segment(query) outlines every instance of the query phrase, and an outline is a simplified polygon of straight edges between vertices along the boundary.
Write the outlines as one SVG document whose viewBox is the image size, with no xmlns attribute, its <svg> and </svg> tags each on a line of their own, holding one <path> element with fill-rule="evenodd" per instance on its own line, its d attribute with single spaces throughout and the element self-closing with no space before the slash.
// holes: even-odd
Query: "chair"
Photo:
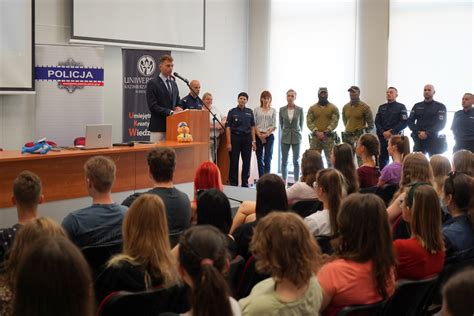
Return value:
<svg viewBox="0 0 474 316">
<path fill-rule="evenodd" d="M 330 255 L 333 253 L 333 249 L 331 243 L 332 238 L 333 240 L 333 236 L 315 236 L 315 238 L 320 248 L 322 253 Z"/>
<path fill-rule="evenodd" d="M 378 187 L 377 186 L 374 186 L 370 187 L 360 188 L 359 193 L 367 194 L 370 193 L 376 194 L 375 193 Z"/>
<path fill-rule="evenodd" d="M 390 206 L 389 205 L 392 200 L 394 195 L 397 191 L 399 189 L 399 185 L 397 184 L 386 184 L 382 186 L 376 188 L 375 194 L 382 198 L 383 201 L 385 202 L 386 206 Z"/>
<path fill-rule="evenodd" d="M 255 285 L 261 281 L 269 277 L 268 275 L 263 275 L 257 272 L 255 268 L 255 264 L 256 260 L 252 255 L 247 261 L 245 265 L 244 270 L 242 274 L 237 292 L 237 298 L 239 299 L 248 296 Z"/>
<path fill-rule="evenodd" d="M 229 273 L 228 271 L 227 279 L 228 283 L 233 295 L 236 296 L 237 294 L 240 278 L 244 270 L 245 266 L 245 260 L 242 256 L 238 255 L 230 262 Z"/>
<path fill-rule="evenodd" d="M 375 315 L 373 316 L 380 315 L 380 314 L 384 307 L 387 301 L 383 300 L 372 304 L 362 305 L 353 305 L 344 307 L 343 309 L 336 314 L 336 316 L 354 316 L 359 315 L 370 316 Z"/>
<path fill-rule="evenodd" d="M 75 138 L 73 142 L 74 146 L 85 146 L 85 137 L 79 137 Z"/>
<path fill-rule="evenodd" d="M 116 243 L 112 244 L 108 244 L 97 246 L 84 247 L 81 250 L 85 258 L 89 264 L 95 277 L 96 277 L 102 272 L 104 267 L 107 262 L 112 256 L 121 252 L 122 250 L 122 243 Z"/>
<path fill-rule="evenodd" d="M 291 211 L 295 212 L 303 218 L 304 218 L 314 213 L 319 210 L 323 210 L 323 203 L 317 199 L 311 199 L 309 200 L 301 200 L 297 202 L 296 202 L 291 206 L 290 207 Z"/>
<path fill-rule="evenodd" d="M 191 309 L 186 294 L 186 287 L 178 286 L 174 286 L 170 288 L 159 288 L 145 291 L 137 292 L 120 291 L 112 293 L 105 297 L 99 305 L 97 315 L 100 316 L 128 316 L 132 315 L 149 316 L 154 316 L 166 313 L 183 313 Z"/>
<path fill-rule="evenodd" d="M 427 301 L 431 292 L 437 281 L 437 276 L 432 278 L 421 280 L 401 280 L 397 282 L 397 287 L 393 295 L 385 305 L 383 315 L 388 316 L 399 316 L 397 315 L 413 316 L 422 315 L 428 303 Z"/>
</svg>

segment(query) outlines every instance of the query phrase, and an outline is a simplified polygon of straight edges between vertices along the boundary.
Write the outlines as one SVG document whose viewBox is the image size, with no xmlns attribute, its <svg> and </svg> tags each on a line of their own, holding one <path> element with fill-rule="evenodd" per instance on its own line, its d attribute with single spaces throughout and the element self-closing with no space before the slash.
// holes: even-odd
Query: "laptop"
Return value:
<svg viewBox="0 0 474 316">
<path fill-rule="evenodd" d="M 85 145 L 80 149 L 93 149 L 108 148 L 112 146 L 112 124 L 87 124 L 86 127 Z"/>
</svg>

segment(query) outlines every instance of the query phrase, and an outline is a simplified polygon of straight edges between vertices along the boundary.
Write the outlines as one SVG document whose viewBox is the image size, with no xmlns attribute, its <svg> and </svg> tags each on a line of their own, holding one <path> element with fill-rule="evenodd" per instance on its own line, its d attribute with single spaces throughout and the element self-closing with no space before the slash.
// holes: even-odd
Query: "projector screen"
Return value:
<svg viewBox="0 0 474 316">
<path fill-rule="evenodd" d="M 34 0 L 0 0 L 0 94 L 5 94 L 14 92 L 29 91 L 34 91 L 34 77 L 33 73 L 34 53 Z"/>
<path fill-rule="evenodd" d="M 131 46 L 150 46 L 201 50 L 205 49 L 205 0 L 142 0 L 138 1 L 124 0 L 73 0 L 73 18 L 71 42 L 99 42 L 110 45 Z"/>
</svg>

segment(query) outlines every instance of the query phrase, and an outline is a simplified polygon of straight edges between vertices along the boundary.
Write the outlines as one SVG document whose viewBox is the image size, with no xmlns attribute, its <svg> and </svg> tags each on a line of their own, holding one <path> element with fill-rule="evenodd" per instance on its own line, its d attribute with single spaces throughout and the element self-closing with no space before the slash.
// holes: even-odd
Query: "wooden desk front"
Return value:
<svg viewBox="0 0 474 316">
<path fill-rule="evenodd" d="M 58 152 L 50 152 L 46 155 L 32 154 L 23 154 L 19 151 L 0 151 L 0 208 L 12 206 L 11 199 L 13 181 L 22 170 L 29 170 L 39 175 L 42 181 L 45 201 L 52 201 L 89 196 L 86 188 L 83 167 L 86 160 L 93 156 L 102 155 L 110 157 L 116 164 L 117 169 L 113 192 L 117 192 L 148 188 L 153 186 L 148 174 L 148 167 L 146 158 L 149 151 L 156 146 L 167 146 L 175 149 L 177 156 L 177 162 L 174 177 L 174 183 L 181 183 L 194 181 L 194 174 L 199 164 L 208 159 L 208 142 L 179 143 L 175 141 L 164 141 L 157 145 L 151 144 L 137 144 L 133 147 L 115 147 L 106 149 L 88 150 L 62 150 Z"/>
</svg>

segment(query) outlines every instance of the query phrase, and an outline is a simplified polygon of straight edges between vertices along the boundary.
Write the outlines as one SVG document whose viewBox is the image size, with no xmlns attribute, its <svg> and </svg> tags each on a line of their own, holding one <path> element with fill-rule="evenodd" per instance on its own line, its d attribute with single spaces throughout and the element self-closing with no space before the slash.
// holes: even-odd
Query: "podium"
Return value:
<svg viewBox="0 0 474 316">
<path fill-rule="evenodd" d="M 207 111 L 199 110 L 187 110 L 180 112 L 176 112 L 172 115 L 166 118 L 166 141 L 177 141 L 178 131 L 177 132 L 179 122 L 186 122 L 190 130 L 190 134 L 191 134 L 193 138 L 193 142 L 205 142 L 209 145 L 210 130 L 209 125 L 209 114 Z"/>
</svg>

